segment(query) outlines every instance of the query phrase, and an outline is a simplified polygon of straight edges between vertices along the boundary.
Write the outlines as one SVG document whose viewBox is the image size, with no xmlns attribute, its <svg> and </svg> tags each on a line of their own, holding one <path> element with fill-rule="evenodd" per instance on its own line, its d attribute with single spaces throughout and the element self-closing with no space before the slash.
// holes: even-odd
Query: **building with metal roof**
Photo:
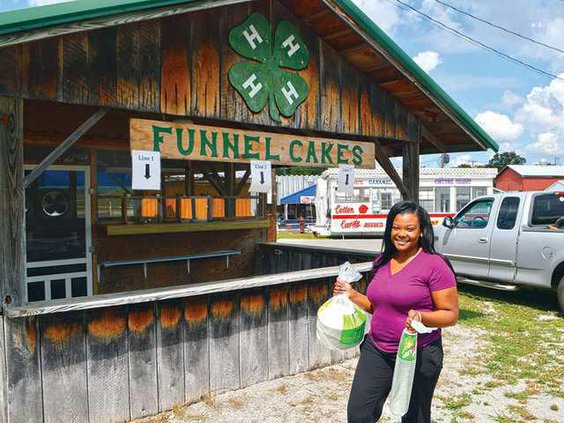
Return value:
<svg viewBox="0 0 564 423">
<path fill-rule="evenodd" d="M 500 171 L 496 179 L 496 187 L 503 191 L 529 191 L 544 190 L 551 185 L 560 180 L 564 177 L 564 166 L 528 165 L 509 165 Z"/>
</svg>

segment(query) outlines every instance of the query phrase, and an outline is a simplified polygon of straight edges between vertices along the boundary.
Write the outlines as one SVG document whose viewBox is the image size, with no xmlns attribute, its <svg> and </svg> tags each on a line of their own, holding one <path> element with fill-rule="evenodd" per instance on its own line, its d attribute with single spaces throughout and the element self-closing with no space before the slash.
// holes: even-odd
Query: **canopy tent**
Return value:
<svg viewBox="0 0 564 423">
<path fill-rule="evenodd" d="M 291 205 L 304 204 L 310 204 L 314 201 L 316 194 L 316 189 L 317 185 L 313 185 L 311 186 L 284 197 L 280 201 L 280 205 L 288 205 L 293 204 Z"/>
</svg>

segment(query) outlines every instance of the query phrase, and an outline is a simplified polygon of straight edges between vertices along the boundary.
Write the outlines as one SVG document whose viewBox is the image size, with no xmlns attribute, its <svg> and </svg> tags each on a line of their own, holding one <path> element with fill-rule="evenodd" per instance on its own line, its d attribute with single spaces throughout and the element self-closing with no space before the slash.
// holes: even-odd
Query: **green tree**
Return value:
<svg viewBox="0 0 564 423">
<path fill-rule="evenodd" d="M 526 163 L 526 159 L 513 151 L 508 151 L 510 152 L 495 153 L 493 157 L 489 160 L 488 165 L 490 167 L 496 167 L 500 172 L 506 165 L 522 165 Z"/>
<path fill-rule="evenodd" d="M 457 166 L 459 168 L 471 168 L 472 166 L 470 164 L 464 163 Z"/>
<path fill-rule="evenodd" d="M 276 167 L 276 175 L 280 175 L 284 176 L 291 175 L 319 175 L 328 168 L 321 167 L 299 167 Z"/>
</svg>

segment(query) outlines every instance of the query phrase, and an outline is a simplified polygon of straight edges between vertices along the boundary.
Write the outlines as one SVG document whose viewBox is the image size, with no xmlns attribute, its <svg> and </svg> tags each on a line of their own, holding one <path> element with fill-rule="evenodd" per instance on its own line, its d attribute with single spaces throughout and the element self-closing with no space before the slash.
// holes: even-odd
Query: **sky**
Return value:
<svg viewBox="0 0 564 423">
<path fill-rule="evenodd" d="M 471 2 L 459 0 L 352 0 L 375 22 L 441 86 L 500 146 L 500 152 L 513 151 L 526 158 L 527 164 L 550 163 L 564 164 L 564 0 L 476 0 Z M 452 33 L 405 6 L 410 6 L 451 28 L 489 47 L 550 74 L 544 75 L 511 62 Z M 491 151 L 451 154 L 449 166 L 464 164 L 486 164 L 493 154 Z M 61 2 L 66 0 L 0 0 L 0 12 L 10 10 Z M 459 11 L 467 13 L 536 41 L 531 42 L 472 18 Z M 423 155 L 420 162 L 424 167 L 438 166 L 438 155 Z"/>
</svg>

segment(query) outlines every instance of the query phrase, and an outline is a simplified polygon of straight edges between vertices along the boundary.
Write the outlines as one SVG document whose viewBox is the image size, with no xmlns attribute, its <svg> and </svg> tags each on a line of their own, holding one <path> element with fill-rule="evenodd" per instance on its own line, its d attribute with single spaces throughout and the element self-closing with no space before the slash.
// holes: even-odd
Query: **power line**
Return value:
<svg viewBox="0 0 564 423">
<path fill-rule="evenodd" d="M 450 32 L 466 40 L 471 43 L 487 50 L 516 64 L 521 65 L 529 69 L 550 79 L 555 79 L 564 82 L 564 78 L 559 77 L 559 76 L 522 61 L 498 50 L 455 29 L 428 15 L 416 8 L 399 0 L 394 0 L 398 3 L 405 7 L 406 7 Z M 399 7 L 396 3 L 391 3 Z M 392 2 L 392 0 L 387 0 L 388 2 Z"/>
<path fill-rule="evenodd" d="M 523 39 L 561 53 L 564 53 L 564 50 L 544 43 L 511 30 L 496 24 L 467 12 L 452 5 L 446 3 L 440 0 L 433 0 L 436 2 L 446 7 L 456 11 L 469 17 L 476 20 L 511 34 Z"/>
</svg>

